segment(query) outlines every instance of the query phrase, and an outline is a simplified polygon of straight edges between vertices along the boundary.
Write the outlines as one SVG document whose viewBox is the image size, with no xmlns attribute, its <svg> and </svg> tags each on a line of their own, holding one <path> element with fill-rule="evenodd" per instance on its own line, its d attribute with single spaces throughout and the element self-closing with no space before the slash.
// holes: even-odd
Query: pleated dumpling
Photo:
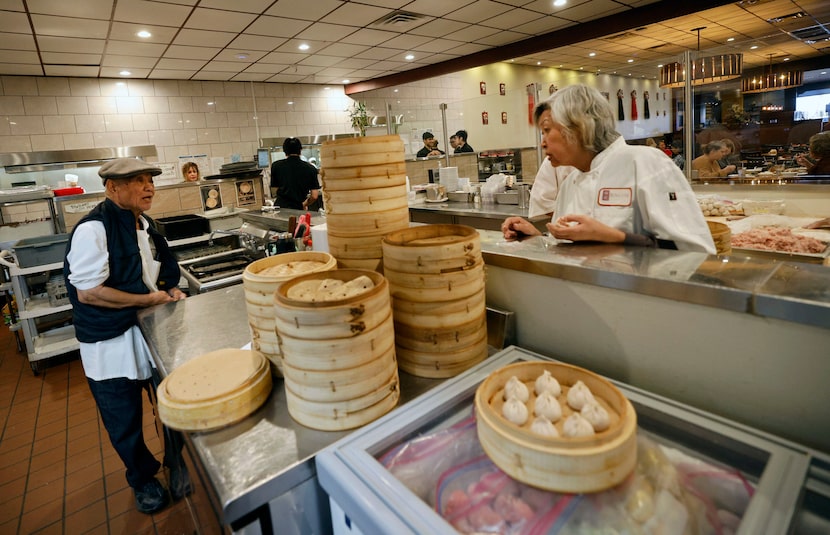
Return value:
<svg viewBox="0 0 830 535">
<path fill-rule="evenodd" d="M 579 379 L 569 390 L 567 396 L 567 402 L 570 407 L 579 412 L 585 404 L 594 401 L 593 395 L 588 387 Z"/>
<path fill-rule="evenodd" d="M 515 397 L 510 397 L 504 404 L 502 408 L 502 414 L 507 420 L 517 425 L 522 425 L 528 420 L 528 410 L 525 404 Z"/>
<path fill-rule="evenodd" d="M 527 402 L 529 398 L 529 389 L 524 383 L 515 376 L 512 376 L 507 382 L 504 388 L 504 399 L 507 400 L 513 398 L 517 399 L 523 403 Z"/>
<path fill-rule="evenodd" d="M 608 428 L 610 424 L 610 420 L 608 412 L 600 405 L 595 401 L 583 405 L 580 413 L 584 418 L 590 422 L 595 431 L 599 432 Z"/>
<path fill-rule="evenodd" d="M 559 437 L 559 433 L 553 423 L 544 417 L 538 415 L 531 424 L 530 431 L 539 435 L 547 437 Z"/>
<path fill-rule="evenodd" d="M 536 397 L 534 404 L 534 414 L 537 416 L 542 416 L 551 422 L 555 422 L 562 418 L 562 413 L 561 407 L 556 397 L 549 391 L 545 391 Z"/>
<path fill-rule="evenodd" d="M 580 415 L 580 413 L 572 413 L 565 421 L 563 425 L 563 434 L 567 437 L 580 437 L 591 436 L 595 434 L 594 428 L 589 421 Z"/>
<path fill-rule="evenodd" d="M 552 376 L 548 370 L 544 370 L 542 374 L 538 376 L 535 382 L 535 392 L 537 396 L 542 394 L 544 392 L 551 392 L 553 396 L 559 396 L 561 393 L 561 387 L 556 378 Z"/>
</svg>

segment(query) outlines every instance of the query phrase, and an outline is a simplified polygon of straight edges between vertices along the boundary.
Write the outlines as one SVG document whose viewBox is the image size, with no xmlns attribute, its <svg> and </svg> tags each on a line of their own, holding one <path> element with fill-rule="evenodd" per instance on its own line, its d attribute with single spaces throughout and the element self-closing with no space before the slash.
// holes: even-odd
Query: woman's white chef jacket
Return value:
<svg viewBox="0 0 830 535">
<path fill-rule="evenodd" d="M 116 378 L 125 378 L 133 380 L 145 380 L 151 377 L 151 366 L 155 367 L 148 347 L 138 326 L 134 325 L 121 335 L 110 339 L 94 343 L 80 343 L 80 352 L 85 376 L 93 380 L 100 381 Z M 109 275 L 107 240 L 103 223 L 96 221 L 87 221 L 78 226 L 72 238 L 72 245 L 68 258 L 70 266 L 70 282 L 79 290 L 89 290 L 105 282 Z M 146 229 L 149 223 L 143 218 L 142 229 L 137 230 L 138 242 L 142 260 L 142 275 L 146 285 L 153 291 L 157 289 L 153 281 L 158 274 L 159 268 L 152 255 L 149 235 Z"/>
<path fill-rule="evenodd" d="M 528 217 L 532 218 L 538 216 L 554 212 L 556 200 L 561 184 L 574 169 L 572 166 L 553 166 L 547 156 L 543 161 L 534 180 L 531 190 Z"/>
<path fill-rule="evenodd" d="M 715 254 L 716 248 L 694 194 L 680 169 L 662 154 L 649 147 L 628 145 L 621 136 L 594 158 L 588 172 L 574 170 L 562 184 L 557 199 L 554 217 L 576 214 L 588 215 L 605 224 L 628 233 L 643 234 L 661 240 L 672 240 L 679 250 L 698 251 Z"/>
</svg>

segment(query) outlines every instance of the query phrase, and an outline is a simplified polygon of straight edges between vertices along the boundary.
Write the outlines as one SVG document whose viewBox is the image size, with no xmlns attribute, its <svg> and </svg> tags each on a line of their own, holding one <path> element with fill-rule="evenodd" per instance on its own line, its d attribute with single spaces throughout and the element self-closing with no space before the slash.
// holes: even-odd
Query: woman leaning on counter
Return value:
<svg viewBox="0 0 830 535">
<path fill-rule="evenodd" d="M 559 91 L 536 108 L 534 115 L 537 124 L 542 131 L 542 145 L 552 165 L 570 165 L 576 168 L 562 184 L 556 200 L 554 220 L 546 225 L 553 237 L 575 241 L 596 241 L 715 253 L 714 243 L 692 190 L 679 168 L 662 154 L 648 147 L 628 145 L 616 129 L 613 111 L 607 100 L 596 90 L 583 85 L 571 85 Z M 541 234 L 530 222 L 518 217 L 511 217 L 504 222 L 502 229 L 506 239 L 514 239 L 521 235 Z"/>
</svg>

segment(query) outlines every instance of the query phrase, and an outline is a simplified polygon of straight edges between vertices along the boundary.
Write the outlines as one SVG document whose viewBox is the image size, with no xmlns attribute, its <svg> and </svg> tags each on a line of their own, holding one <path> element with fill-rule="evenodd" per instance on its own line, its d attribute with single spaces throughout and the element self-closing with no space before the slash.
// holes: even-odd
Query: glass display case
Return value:
<svg viewBox="0 0 830 535">
<path fill-rule="evenodd" d="M 469 416 L 477 387 L 493 371 L 515 362 L 548 359 L 543 356 L 511 346 L 481 364 L 373 423 L 341 440 L 319 454 L 316 459 L 319 482 L 331 498 L 334 533 L 420 533 L 447 534 L 456 533 L 455 529 L 436 512 L 434 508 L 385 467 L 380 460 L 389 451 L 414 438 L 450 428 Z M 637 413 L 639 437 L 647 436 L 661 447 L 676 451 L 698 462 L 709 464 L 736 474 L 752 488 L 751 499 L 745 505 L 737 534 L 786 533 L 796 524 L 830 526 L 827 510 L 820 509 L 827 499 L 826 485 L 817 475 L 827 466 L 811 459 L 808 450 L 773 436 L 623 384 L 615 383 L 634 406 Z M 813 474 L 811 491 L 803 503 L 799 502 L 809 472 Z M 802 506 L 809 509 L 805 514 L 800 513 Z"/>
</svg>

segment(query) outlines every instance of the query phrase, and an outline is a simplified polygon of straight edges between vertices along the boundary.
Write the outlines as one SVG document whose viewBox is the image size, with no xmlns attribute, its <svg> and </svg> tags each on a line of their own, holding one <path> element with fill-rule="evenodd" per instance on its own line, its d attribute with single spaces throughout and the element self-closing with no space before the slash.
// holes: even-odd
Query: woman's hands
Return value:
<svg viewBox="0 0 830 535">
<path fill-rule="evenodd" d="M 527 236 L 541 235 L 541 232 L 529 222 L 521 217 L 514 216 L 512 217 L 508 217 L 502 224 L 501 229 L 506 240 L 511 241 Z"/>
<path fill-rule="evenodd" d="M 595 241 L 607 243 L 622 243 L 625 239 L 625 233 L 619 230 L 604 224 L 593 218 L 583 215 L 565 215 L 546 225 L 552 236 L 558 239 L 564 239 L 574 241 Z"/>
</svg>

